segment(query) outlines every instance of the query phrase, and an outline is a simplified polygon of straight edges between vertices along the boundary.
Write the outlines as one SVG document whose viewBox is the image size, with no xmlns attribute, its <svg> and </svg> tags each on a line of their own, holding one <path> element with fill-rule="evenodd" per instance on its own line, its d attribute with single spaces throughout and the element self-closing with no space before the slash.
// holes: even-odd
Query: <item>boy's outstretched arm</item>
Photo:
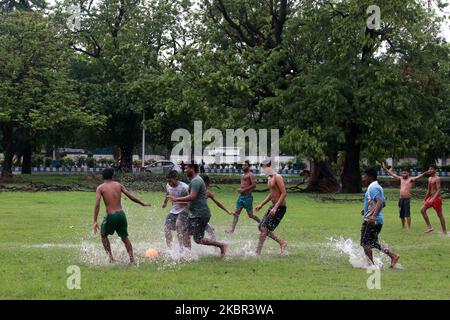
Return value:
<svg viewBox="0 0 450 320">
<path fill-rule="evenodd" d="M 147 204 L 143 202 L 139 199 L 134 196 L 122 185 L 121 186 L 122 193 L 123 193 L 132 201 L 141 205 L 142 206 L 146 207 L 150 207 L 150 204 Z"/>
<path fill-rule="evenodd" d="M 220 208 L 230 215 L 233 215 L 233 212 L 232 212 L 225 207 L 212 193 L 208 191 L 208 197 Z"/>
<path fill-rule="evenodd" d="M 427 172 L 424 172 L 421 174 L 411 179 L 414 183 L 415 182 L 425 176 L 429 174 L 429 171 L 425 171 Z"/>
<path fill-rule="evenodd" d="M 96 191 L 96 198 L 94 210 L 93 224 L 93 228 L 94 234 L 96 234 L 99 228 L 98 224 L 97 222 L 100 209 L 101 198 L 101 194 L 100 187 L 98 187 Z"/>
<path fill-rule="evenodd" d="M 401 180 L 401 177 L 395 174 L 389 169 L 387 167 L 385 163 L 384 164 L 384 161 L 382 165 L 384 170 L 391 176 L 395 179 L 400 180 Z"/>
</svg>

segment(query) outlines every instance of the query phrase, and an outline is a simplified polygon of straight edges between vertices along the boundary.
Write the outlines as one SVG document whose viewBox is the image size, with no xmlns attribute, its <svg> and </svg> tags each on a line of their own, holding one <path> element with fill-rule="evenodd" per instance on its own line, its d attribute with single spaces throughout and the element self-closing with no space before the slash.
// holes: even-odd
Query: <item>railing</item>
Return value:
<svg viewBox="0 0 450 320">
<path fill-rule="evenodd" d="M 39 167 L 32 167 L 32 173 L 100 173 L 106 168 L 102 167 L 87 168 L 85 167 Z M 205 174 L 241 174 L 243 173 L 242 169 L 221 169 L 205 168 Z M 299 170 L 280 169 L 277 173 L 284 175 L 298 175 L 302 172 Z M 20 174 L 22 169 L 21 167 L 13 167 L 13 174 Z M 258 169 L 254 169 L 251 171 L 255 174 L 259 174 L 262 172 Z M 141 172 L 141 168 L 133 168 L 133 172 L 137 173 Z M 1 171 L 1 165 L 0 168 Z"/>
<path fill-rule="evenodd" d="M 32 167 L 32 173 L 100 173 L 106 168 L 102 167 L 87 168 L 85 167 L 62 167 L 58 168 L 54 167 Z M 205 168 L 205 174 L 241 174 L 243 173 L 241 169 L 225 169 L 209 168 Z M 302 171 L 301 170 L 285 169 L 281 169 L 277 172 L 283 175 L 300 175 Z M 450 172 L 446 171 L 442 171 L 438 170 L 437 175 L 441 177 L 450 177 Z M 388 177 L 389 175 L 386 171 L 378 171 L 378 177 Z M 13 173 L 17 174 L 21 174 L 21 167 L 13 167 Z M 410 171 L 410 176 L 418 176 L 423 172 L 417 171 Z M 258 169 L 252 169 L 253 174 L 261 174 L 261 171 Z M 139 168 L 133 168 L 133 173 L 139 173 L 141 169 Z M 396 174 L 400 176 L 402 171 L 395 171 Z M 0 165 L 0 172 L 2 168 Z"/>
<path fill-rule="evenodd" d="M 213 174 L 241 174 L 243 173 L 242 169 L 218 169 L 206 168 L 204 173 Z M 279 169 L 278 172 L 279 174 L 288 175 L 299 175 L 301 172 L 301 170 L 285 169 Z M 258 169 L 252 169 L 251 171 L 255 174 L 259 174 L 262 172 Z"/>
</svg>

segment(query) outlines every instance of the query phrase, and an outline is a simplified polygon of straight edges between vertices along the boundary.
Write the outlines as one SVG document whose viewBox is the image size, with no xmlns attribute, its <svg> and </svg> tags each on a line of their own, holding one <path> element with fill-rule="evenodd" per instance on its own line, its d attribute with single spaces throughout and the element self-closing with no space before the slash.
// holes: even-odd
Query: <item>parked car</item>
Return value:
<svg viewBox="0 0 450 320">
<path fill-rule="evenodd" d="M 181 167 L 177 164 L 173 163 L 172 161 L 166 160 L 160 160 L 162 161 L 157 161 L 147 166 L 145 166 L 145 172 L 151 173 L 162 174 L 168 173 L 168 172 L 172 170 L 176 170 L 177 172 L 181 173 Z"/>
</svg>

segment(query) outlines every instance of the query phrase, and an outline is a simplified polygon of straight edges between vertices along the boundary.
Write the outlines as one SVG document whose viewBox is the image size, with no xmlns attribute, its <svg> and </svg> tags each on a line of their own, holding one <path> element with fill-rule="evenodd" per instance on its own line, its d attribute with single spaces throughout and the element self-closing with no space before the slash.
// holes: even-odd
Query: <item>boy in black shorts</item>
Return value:
<svg viewBox="0 0 450 320">
<path fill-rule="evenodd" d="M 391 268 L 395 266 L 399 260 L 400 256 L 389 250 L 387 246 L 381 245 L 379 242 L 378 236 L 381 231 L 383 224 L 383 217 L 382 210 L 385 204 L 385 197 L 383 189 L 377 180 L 377 171 L 374 169 L 367 169 L 365 172 L 363 181 L 368 187 L 364 197 L 364 207 L 361 213 L 363 215 L 364 219 L 361 230 L 361 239 L 360 243 L 363 248 L 366 255 L 372 264 L 374 264 L 372 248 L 380 250 L 391 258 Z"/>
<path fill-rule="evenodd" d="M 199 167 L 196 163 L 186 164 L 185 171 L 191 181 L 189 188 L 189 195 L 184 197 L 176 197 L 169 195 L 168 198 L 175 203 L 180 202 L 189 202 L 190 216 L 189 214 L 188 226 L 189 234 L 193 236 L 195 242 L 202 245 L 213 246 L 220 248 L 222 257 L 225 256 L 228 247 L 226 244 L 213 240 L 205 238 L 205 231 L 208 225 L 211 215 L 207 202 L 208 197 L 206 186 L 202 178 L 198 175 Z M 188 242 L 186 239 L 185 244 L 186 246 Z"/>
<path fill-rule="evenodd" d="M 280 246 L 280 251 L 283 255 L 287 246 L 287 242 L 274 234 L 273 232 L 278 226 L 285 214 L 286 210 L 286 190 L 283 178 L 271 168 L 271 160 L 262 163 L 262 171 L 269 177 L 268 184 L 270 192 L 268 196 L 264 199 L 262 203 L 256 207 L 256 211 L 260 211 L 262 207 L 272 200 L 272 204 L 267 212 L 261 221 L 259 225 L 260 234 L 258 246 L 256 251 L 256 255 L 260 255 L 264 243 L 267 236 L 276 241 Z"/>
</svg>

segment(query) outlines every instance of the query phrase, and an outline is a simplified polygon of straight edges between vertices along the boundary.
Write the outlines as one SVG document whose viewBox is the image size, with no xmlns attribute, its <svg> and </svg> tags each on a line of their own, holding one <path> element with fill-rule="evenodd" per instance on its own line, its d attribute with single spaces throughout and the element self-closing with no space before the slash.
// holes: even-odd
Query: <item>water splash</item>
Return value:
<svg viewBox="0 0 450 320">
<path fill-rule="evenodd" d="M 342 236 L 338 238 L 329 238 L 328 246 L 334 251 L 338 253 L 339 255 L 347 257 L 350 264 L 355 268 L 373 268 L 373 266 L 368 259 L 359 243 L 355 243 L 351 238 L 346 239 Z M 374 262 L 376 267 L 380 269 L 387 268 L 389 265 L 389 259 L 386 255 L 382 255 L 374 250 L 373 255 Z M 401 268 L 401 266 L 397 264 L 396 268 Z"/>
<path fill-rule="evenodd" d="M 133 249 L 136 266 L 149 265 L 153 266 L 160 270 L 180 267 L 187 263 L 194 262 L 204 258 L 220 257 L 220 250 L 215 247 L 199 245 L 192 241 L 192 249 L 181 251 L 177 240 L 176 233 L 173 231 L 173 244 L 170 250 L 165 243 L 164 226 L 166 214 L 162 214 L 159 208 L 152 207 L 144 209 L 132 205 L 124 199 L 123 206 L 130 224 L 128 229 Z M 121 239 L 115 235 L 109 237 L 112 254 L 117 263 L 111 264 L 103 247 L 99 234 L 94 235 L 92 231 L 87 231 L 83 237 L 73 243 L 64 243 L 63 239 L 58 243 L 49 243 L 26 245 L 30 248 L 43 249 L 50 249 L 54 248 L 67 249 L 74 252 L 80 263 L 93 267 L 109 267 L 128 264 L 129 258 Z M 235 259 L 249 259 L 256 258 L 256 250 L 258 239 L 257 225 L 239 225 L 239 229 L 234 235 L 228 235 L 224 232 L 230 225 L 214 225 L 216 236 L 220 242 L 224 242 L 228 245 L 228 249 L 225 260 L 229 261 Z M 279 255 L 279 245 L 268 238 L 264 246 L 264 256 Z M 150 248 L 155 249 L 159 252 L 159 257 L 152 259 L 145 258 L 145 252 Z M 89 229 L 89 224 L 84 224 L 83 228 Z M 101 223 L 101 217 L 98 222 Z"/>
</svg>

